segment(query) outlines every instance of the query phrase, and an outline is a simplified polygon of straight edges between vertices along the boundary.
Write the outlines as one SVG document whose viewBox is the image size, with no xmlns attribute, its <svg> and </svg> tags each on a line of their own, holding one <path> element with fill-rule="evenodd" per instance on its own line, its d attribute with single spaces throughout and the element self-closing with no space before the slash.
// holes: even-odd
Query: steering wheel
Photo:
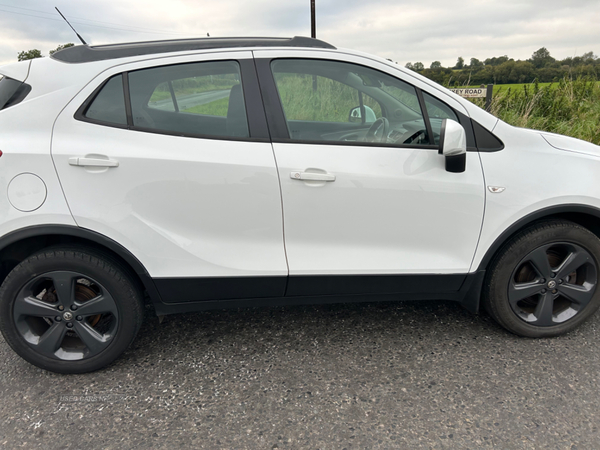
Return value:
<svg viewBox="0 0 600 450">
<path fill-rule="evenodd" d="M 426 139 L 427 135 L 427 131 L 426 129 L 422 129 L 420 130 L 419 130 L 414 133 L 403 142 L 403 144 L 422 143 L 422 139 Z M 422 135 L 421 139 L 418 137 Z"/>
<path fill-rule="evenodd" d="M 389 122 L 387 118 L 382 117 L 373 122 L 366 134 L 365 139 L 366 142 L 386 142 L 387 140 L 389 128 Z M 376 134 L 381 127 L 382 133 L 381 137 L 377 138 Z"/>
</svg>

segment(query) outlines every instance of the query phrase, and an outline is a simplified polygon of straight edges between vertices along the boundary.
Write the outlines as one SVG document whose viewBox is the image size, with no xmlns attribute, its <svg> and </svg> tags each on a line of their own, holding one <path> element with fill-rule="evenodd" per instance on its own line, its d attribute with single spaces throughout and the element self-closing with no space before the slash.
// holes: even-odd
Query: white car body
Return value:
<svg viewBox="0 0 600 450">
<path fill-rule="evenodd" d="M 449 299 L 477 312 L 486 270 L 498 251 L 512 236 L 538 220 L 556 218 L 574 222 L 597 233 L 600 228 L 600 146 L 563 136 L 512 127 L 457 95 L 410 70 L 375 56 L 333 47 L 315 40 L 251 40 L 238 46 L 210 39 L 168 44 L 154 43 L 99 47 L 76 46 L 49 57 L 0 67 L 0 74 L 32 88 L 18 104 L 0 110 L 0 242 L 1 282 L 14 266 L 34 252 L 59 243 L 92 245 L 114 255 L 136 274 L 160 315 L 201 309 L 258 305 L 389 299 Z M 269 64 L 282 59 L 343 63 L 376 71 L 411 87 L 423 104 L 426 94 L 454 112 L 462 124 L 453 145 L 462 152 L 463 170 L 450 171 L 442 143 L 423 148 L 413 145 L 383 145 L 353 141 L 329 142 L 294 139 L 281 125 L 285 121 Z M 129 85 L 123 80 L 128 126 L 113 126 L 82 119 L 81 114 L 111 77 L 126 80 L 133 71 L 193 63 L 235 61 L 240 65 L 250 138 L 232 138 L 159 132 L 132 125 Z M 367 94 L 378 88 L 363 81 Z"/>
</svg>

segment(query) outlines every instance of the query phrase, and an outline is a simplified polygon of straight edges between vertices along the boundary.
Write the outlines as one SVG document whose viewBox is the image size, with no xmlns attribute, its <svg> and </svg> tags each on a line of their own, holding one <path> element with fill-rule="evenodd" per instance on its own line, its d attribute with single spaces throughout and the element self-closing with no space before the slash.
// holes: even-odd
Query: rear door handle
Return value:
<svg viewBox="0 0 600 450">
<path fill-rule="evenodd" d="M 96 158 L 78 157 L 70 157 L 69 160 L 69 164 L 73 166 L 81 166 L 104 167 L 118 167 L 120 163 L 116 160 Z"/>
<path fill-rule="evenodd" d="M 290 177 L 295 180 L 314 181 L 321 181 L 332 182 L 336 180 L 336 176 L 332 174 L 321 173 L 303 172 L 299 172 L 295 171 L 290 173 Z"/>
</svg>

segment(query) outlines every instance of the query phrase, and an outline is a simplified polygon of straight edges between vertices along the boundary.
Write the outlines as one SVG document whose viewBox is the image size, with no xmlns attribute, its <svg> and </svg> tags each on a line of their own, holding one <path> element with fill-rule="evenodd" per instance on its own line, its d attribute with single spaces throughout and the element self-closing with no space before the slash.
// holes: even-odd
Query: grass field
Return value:
<svg viewBox="0 0 600 450">
<path fill-rule="evenodd" d="M 500 92 L 508 90 L 515 91 L 533 87 L 534 83 L 523 83 L 519 84 L 499 84 L 493 85 L 493 94 L 496 94 Z M 550 87 L 551 89 L 555 89 L 559 83 L 537 83 L 540 88 L 545 87 L 543 88 Z M 462 86 L 459 88 L 477 88 L 482 87 L 479 85 L 474 85 L 470 86 Z"/>
<path fill-rule="evenodd" d="M 493 95 L 509 89 L 512 91 L 522 90 L 526 88 L 531 89 L 534 87 L 535 83 L 521 83 L 517 84 L 499 84 L 493 85 Z M 549 83 L 538 83 L 538 88 L 544 88 L 548 87 L 551 89 L 555 89 L 559 86 L 560 82 L 555 82 Z M 478 86 L 472 85 L 474 86 L 461 86 L 461 88 L 478 88 L 481 86 L 477 85 Z M 600 85 L 600 80 L 596 82 Z"/>
<path fill-rule="evenodd" d="M 588 79 L 564 79 L 556 83 L 542 83 L 499 85 L 494 86 L 493 97 L 490 112 L 511 125 L 562 134 L 585 140 L 600 145 L 600 82 Z M 484 99 L 472 99 L 479 107 L 484 105 Z"/>
<path fill-rule="evenodd" d="M 229 97 L 225 97 L 215 101 L 208 103 L 188 108 L 182 111 L 189 113 L 219 116 L 226 117 L 228 109 L 229 101 Z"/>
</svg>

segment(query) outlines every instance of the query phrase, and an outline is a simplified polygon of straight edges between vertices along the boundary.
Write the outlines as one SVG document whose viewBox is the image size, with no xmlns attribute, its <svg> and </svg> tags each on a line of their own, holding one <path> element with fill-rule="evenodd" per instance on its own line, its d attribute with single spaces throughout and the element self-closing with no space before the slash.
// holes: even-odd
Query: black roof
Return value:
<svg viewBox="0 0 600 450">
<path fill-rule="evenodd" d="M 51 58 L 68 63 L 81 63 L 136 56 L 172 52 L 209 49 L 243 47 L 306 47 L 336 49 L 333 45 L 317 39 L 299 36 L 291 38 L 243 38 L 239 37 L 227 38 L 206 38 L 171 40 L 140 42 L 96 46 L 80 45 L 66 48 L 53 54 Z"/>
</svg>

